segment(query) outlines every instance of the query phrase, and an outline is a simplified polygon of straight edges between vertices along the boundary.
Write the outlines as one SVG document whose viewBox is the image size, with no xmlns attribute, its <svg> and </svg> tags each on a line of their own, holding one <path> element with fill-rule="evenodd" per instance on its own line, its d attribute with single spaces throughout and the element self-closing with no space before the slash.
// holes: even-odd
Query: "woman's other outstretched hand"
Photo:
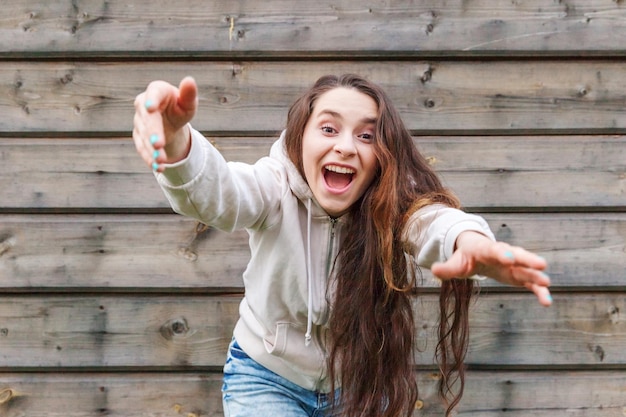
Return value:
<svg viewBox="0 0 626 417">
<path fill-rule="evenodd" d="M 135 109 L 133 137 L 136 148 L 144 161 L 155 171 L 162 171 L 162 164 L 180 161 L 188 155 L 191 144 L 190 132 L 187 124 L 195 115 L 198 104 L 197 85 L 194 79 L 186 76 L 177 87 L 163 81 L 154 81 L 150 83 L 145 91 L 137 96 L 134 103 Z"/>
<path fill-rule="evenodd" d="M 432 264 L 431 270 L 435 276 L 441 279 L 468 278 L 474 275 L 487 276 L 505 284 L 526 287 L 536 295 L 540 303 L 545 306 L 551 306 L 552 300 L 549 290 L 550 278 L 543 272 L 547 266 L 546 260 L 522 248 L 509 245 L 503 242 L 495 242 L 483 235 L 473 231 L 466 231 L 459 235 L 456 242 L 456 249 L 452 257 L 445 262 Z"/>
</svg>

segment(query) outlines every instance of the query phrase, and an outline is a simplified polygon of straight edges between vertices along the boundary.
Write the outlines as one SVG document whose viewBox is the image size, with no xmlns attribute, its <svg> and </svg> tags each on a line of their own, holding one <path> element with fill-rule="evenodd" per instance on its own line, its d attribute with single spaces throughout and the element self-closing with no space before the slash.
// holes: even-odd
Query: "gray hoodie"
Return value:
<svg viewBox="0 0 626 417">
<path fill-rule="evenodd" d="M 244 274 L 245 296 L 240 305 L 240 316 L 233 333 L 241 348 L 252 358 L 270 370 L 309 390 L 327 392 L 331 387 L 326 370 L 327 323 L 329 311 L 327 287 L 333 282 L 332 265 L 338 250 L 346 217 L 332 218 L 319 206 L 306 182 L 287 156 L 284 146 L 284 134 L 273 144 L 269 156 L 262 158 L 253 165 L 235 162 L 226 162 L 219 152 L 198 132 L 192 129 L 192 143 L 190 153 L 185 160 L 167 166 L 163 174 L 157 174 L 158 181 L 174 210 L 220 230 L 229 231 L 244 229 L 248 232 L 251 257 Z M 404 233 L 406 247 L 419 266 L 429 268 L 435 261 L 444 261 L 452 255 L 457 236 L 463 231 L 474 230 L 494 238 L 486 222 L 481 217 L 443 206 L 434 205 L 418 210 L 408 222 Z"/>
</svg>

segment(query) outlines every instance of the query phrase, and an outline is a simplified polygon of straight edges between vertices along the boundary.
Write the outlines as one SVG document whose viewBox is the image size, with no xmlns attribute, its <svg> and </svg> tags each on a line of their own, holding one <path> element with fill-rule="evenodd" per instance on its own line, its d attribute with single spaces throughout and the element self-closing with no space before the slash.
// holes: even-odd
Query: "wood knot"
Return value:
<svg viewBox="0 0 626 417">
<path fill-rule="evenodd" d="M 617 306 L 613 306 L 608 309 L 608 314 L 611 324 L 618 324 L 620 320 L 620 311 L 618 307 Z"/>
<path fill-rule="evenodd" d="M 243 70 L 243 69 L 242 65 L 238 64 L 233 64 L 232 67 L 232 76 L 235 77 L 238 75 L 242 74 Z"/>
<path fill-rule="evenodd" d="M 198 257 L 197 253 L 192 250 L 191 248 L 187 247 L 182 247 L 178 249 L 177 254 L 179 256 L 188 261 L 192 262 L 196 261 Z"/>
<path fill-rule="evenodd" d="M 426 162 L 429 164 L 427 165 L 434 166 L 438 161 L 438 159 L 434 156 L 428 156 L 427 158 L 426 156 Z"/>
<path fill-rule="evenodd" d="M 202 223 L 197 223 L 193 231 L 193 235 L 187 244 L 179 247 L 177 253 L 177 255 L 183 258 L 188 261 L 193 262 L 197 260 L 198 256 L 197 251 L 197 247 L 200 241 L 207 237 L 210 227 Z"/>
<path fill-rule="evenodd" d="M 420 78 L 421 83 L 425 83 L 431 80 L 432 78 L 433 71 L 431 67 L 429 67 L 422 75 Z"/>
<path fill-rule="evenodd" d="M 0 256 L 7 252 L 13 247 L 15 246 L 16 240 L 14 236 L 0 236 Z"/>
<path fill-rule="evenodd" d="M 160 331 L 161 335 L 167 340 L 171 340 L 175 337 L 178 337 L 185 334 L 189 332 L 189 328 L 187 320 L 183 317 L 170 320 L 161 326 Z"/>
<path fill-rule="evenodd" d="M 593 346 L 591 345 L 590 344 L 589 349 L 600 362 L 602 362 L 605 358 L 605 352 L 602 346 L 597 345 Z"/>
<path fill-rule="evenodd" d="M 7 403 L 13 399 L 20 396 L 24 396 L 25 394 L 19 392 L 13 389 L 9 388 L 3 388 L 5 389 L 0 389 L 0 405 L 6 404 Z"/>
<path fill-rule="evenodd" d="M 183 406 L 180 404 L 175 404 L 173 407 L 173 409 L 177 414 L 182 415 L 183 415 Z M 187 417 L 197 417 L 200 415 L 194 412 L 188 412 L 184 415 Z"/>
</svg>

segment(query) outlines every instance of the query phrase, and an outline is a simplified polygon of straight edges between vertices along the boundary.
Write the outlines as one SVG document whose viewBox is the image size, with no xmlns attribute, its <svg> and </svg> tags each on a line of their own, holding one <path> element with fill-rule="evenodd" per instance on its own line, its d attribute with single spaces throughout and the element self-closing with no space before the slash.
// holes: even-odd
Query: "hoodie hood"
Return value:
<svg viewBox="0 0 626 417">
<path fill-rule="evenodd" d="M 274 142 L 271 147 L 269 156 L 274 159 L 278 160 L 285 168 L 289 185 L 293 194 L 301 201 L 305 204 L 308 200 L 312 200 L 319 209 L 319 213 L 316 212 L 316 215 L 321 215 L 326 214 L 317 203 L 311 190 L 306 180 L 301 174 L 293 162 L 288 156 L 286 148 L 286 130 L 283 130 L 278 140 Z"/>
</svg>

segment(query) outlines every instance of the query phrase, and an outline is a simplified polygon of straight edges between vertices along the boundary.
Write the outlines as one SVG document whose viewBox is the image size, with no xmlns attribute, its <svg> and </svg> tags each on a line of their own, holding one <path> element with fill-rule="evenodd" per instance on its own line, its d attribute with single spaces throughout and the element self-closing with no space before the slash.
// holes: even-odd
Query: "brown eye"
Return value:
<svg viewBox="0 0 626 417">
<path fill-rule="evenodd" d="M 322 132 L 329 134 L 333 134 L 337 132 L 336 131 L 333 127 L 329 126 L 322 126 L 321 128 Z"/>
<path fill-rule="evenodd" d="M 361 140 L 362 140 L 366 142 L 372 142 L 374 138 L 375 137 L 371 134 L 367 133 L 364 133 L 358 136 Z"/>
</svg>

